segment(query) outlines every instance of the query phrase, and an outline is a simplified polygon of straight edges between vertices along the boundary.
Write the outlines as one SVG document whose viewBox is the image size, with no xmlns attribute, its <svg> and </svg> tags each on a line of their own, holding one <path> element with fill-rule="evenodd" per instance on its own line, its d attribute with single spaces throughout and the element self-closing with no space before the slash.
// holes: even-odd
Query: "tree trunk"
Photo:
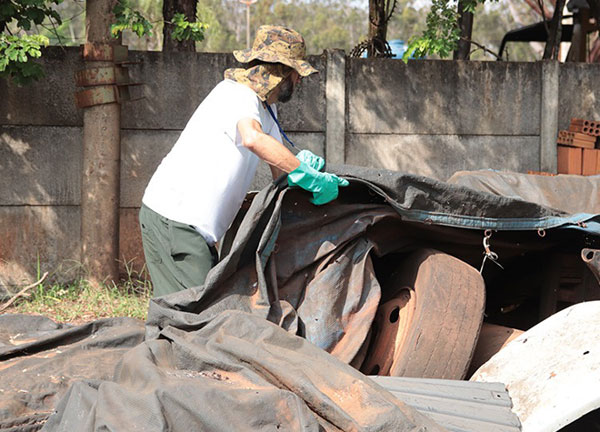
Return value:
<svg viewBox="0 0 600 432">
<path fill-rule="evenodd" d="M 458 12 L 459 16 L 458 23 L 460 30 L 460 39 L 457 48 L 454 52 L 453 57 L 454 60 L 469 60 L 473 23 L 473 13 L 464 10 L 464 1 L 458 1 Z"/>
<path fill-rule="evenodd" d="M 163 34 L 163 52 L 174 51 L 185 52 L 183 51 L 191 52 L 195 51 L 195 41 L 191 40 L 178 41 L 172 38 L 172 32 L 175 27 L 171 24 L 176 13 L 180 13 L 184 14 L 187 20 L 191 22 L 196 21 L 196 14 L 197 0 L 164 0 L 163 5 L 163 17 L 164 21 Z"/>
<path fill-rule="evenodd" d="M 561 39 L 563 9 L 565 4 L 565 0 L 556 0 L 554 13 L 549 25 L 549 29 L 547 37 L 546 44 L 543 56 L 543 60 L 558 59 L 558 56 Z"/>
<path fill-rule="evenodd" d="M 119 214 L 120 194 L 120 105 L 116 103 L 108 103 L 84 108 L 83 119 L 83 150 L 81 196 L 81 250 L 82 262 L 87 278 L 92 285 L 98 287 L 102 281 L 118 281 Z M 117 0 L 88 0 L 86 4 L 86 39 L 87 43 L 118 44 L 119 40 L 114 39 L 110 34 L 110 25 L 114 18 L 112 12 Z M 85 61 L 86 67 L 113 67 L 113 62 Z"/>
<path fill-rule="evenodd" d="M 369 0 L 369 24 L 368 39 L 372 40 L 376 39 L 380 41 L 385 41 L 387 34 L 386 9 L 386 0 Z M 376 50 L 374 48 L 374 44 L 371 44 L 368 49 L 368 57 L 372 57 L 376 54 Z"/>
</svg>

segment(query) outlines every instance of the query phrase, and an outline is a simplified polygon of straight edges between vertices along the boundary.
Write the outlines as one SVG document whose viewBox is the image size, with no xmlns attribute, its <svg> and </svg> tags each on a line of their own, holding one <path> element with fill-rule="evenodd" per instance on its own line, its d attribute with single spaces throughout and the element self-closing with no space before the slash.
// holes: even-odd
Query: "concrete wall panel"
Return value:
<svg viewBox="0 0 600 432">
<path fill-rule="evenodd" d="M 572 117 L 600 121 L 600 64 L 566 63 L 561 65 L 560 69 L 559 88 L 559 116 L 558 121 L 559 129 L 568 129 Z"/>
<path fill-rule="evenodd" d="M 76 278 L 80 267 L 80 242 L 79 238 L 80 226 L 79 208 L 75 206 L 0 206 L 0 284 L 0 292 L 11 286 L 28 284 L 36 280 L 37 272 L 37 264 L 39 259 L 41 273 L 48 271 L 50 275 L 49 281 L 65 282 Z"/>
<path fill-rule="evenodd" d="M 223 70 L 232 67 L 237 63 L 231 54 L 165 53 L 159 52 L 130 52 L 130 59 L 141 62 L 129 68 L 132 81 L 144 83 L 141 88 L 132 90 L 143 93 L 144 99 L 123 104 L 122 111 L 122 128 L 182 130 L 199 103 L 223 77 Z"/>
<path fill-rule="evenodd" d="M 37 267 L 39 259 L 40 273 L 49 272 L 48 281 L 65 283 L 80 277 L 81 263 L 79 235 L 80 227 L 80 214 L 78 206 L 0 206 L 0 260 L 0 297 L 36 280 L 38 273 Z M 120 212 L 120 242 L 119 249 L 120 273 L 126 276 L 128 271 L 143 272 L 144 260 L 143 251 L 138 219 L 139 208 L 123 208 Z"/>
<path fill-rule="evenodd" d="M 485 169 L 490 168 L 523 172 L 530 170 L 539 170 L 539 137 L 460 136 L 452 135 L 429 136 L 417 135 L 351 135 L 346 154 L 346 164 L 382 168 L 426 176 L 445 181 L 456 171 Z"/>
<path fill-rule="evenodd" d="M 121 207 L 139 207 L 146 187 L 151 177 L 163 158 L 170 150 L 180 136 L 180 131 L 134 130 L 123 130 L 121 135 L 122 139 L 121 153 L 122 157 L 121 164 L 121 195 L 120 199 Z"/>
<path fill-rule="evenodd" d="M 355 133 L 443 134 L 500 135 L 538 135 L 540 118 L 540 65 L 532 63 L 427 61 L 412 61 L 407 64 L 401 61 L 389 59 L 349 59 L 349 73 L 347 86 L 349 111 L 349 131 Z"/>
<path fill-rule="evenodd" d="M 278 111 L 282 126 L 285 132 L 291 131 L 300 132 L 325 132 L 326 128 L 326 103 L 325 94 L 326 72 L 326 56 L 309 56 L 309 62 L 320 72 L 303 78 L 301 82 L 296 88 L 292 100 L 284 104 L 278 104 Z"/>
<path fill-rule="evenodd" d="M 0 126 L 0 205 L 78 205 L 80 200 L 81 166 L 81 151 L 82 129 L 77 127 Z"/>
<path fill-rule="evenodd" d="M 46 125 L 83 126 L 83 113 L 75 105 L 74 95 L 77 88 L 74 79 L 74 72 L 83 68 L 83 62 L 80 49 L 72 47 L 63 48 L 59 47 L 50 47 L 43 50 L 43 55 L 40 61 L 44 68 L 45 78 L 30 85 L 18 87 L 0 78 L 0 124 L 25 125 Z"/>
<path fill-rule="evenodd" d="M 138 60 L 142 63 L 130 67 L 131 80 L 146 84 L 140 89 L 133 89 L 134 95 L 138 90 L 145 96 L 143 100 L 123 104 L 123 127 L 133 129 L 183 129 L 196 108 L 218 82 L 222 81 L 224 71 L 229 68 L 240 66 L 231 54 L 215 53 L 195 53 L 131 52 L 130 57 L 134 60 Z M 325 110 L 324 91 L 324 74 L 316 74 L 303 80 L 298 88 L 294 99 L 287 104 L 281 105 L 280 114 L 282 126 L 287 130 L 302 131 L 324 131 L 324 114 Z M 317 68 L 324 69 L 325 65 L 324 57 L 314 56 L 309 59 Z"/>
<path fill-rule="evenodd" d="M 228 68 L 241 66 L 230 53 L 171 53 L 130 51 L 129 60 L 140 63 L 127 65 L 132 82 L 143 83 L 140 87 L 131 87 L 132 98 L 143 97 L 143 99 L 122 104 L 122 127 L 128 129 L 183 129 L 197 106 L 219 81 L 223 80 L 223 72 Z M 19 87 L 0 79 L 0 125 L 47 125 L 82 126 L 82 110 L 75 106 L 74 95 L 77 89 L 73 73 L 84 68 L 80 47 L 51 47 L 46 49 L 40 61 L 44 67 L 46 78 L 29 86 Z M 293 100 L 281 107 L 281 123 L 286 130 L 308 132 L 325 131 L 325 73 L 318 73 L 304 79 L 299 87 Z M 324 72 L 326 67 L 325 56 L 310 56 L 309 61 L 318 69 Z"/>
</svg>

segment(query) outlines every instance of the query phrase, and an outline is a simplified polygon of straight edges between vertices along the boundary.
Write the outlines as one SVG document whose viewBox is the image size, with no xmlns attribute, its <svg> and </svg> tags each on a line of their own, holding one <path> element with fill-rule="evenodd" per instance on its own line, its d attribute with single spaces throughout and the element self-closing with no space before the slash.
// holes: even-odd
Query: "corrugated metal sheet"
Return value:
<svg viewBox="0 0 600 432">
<path fill-rule="evenodd" d="M 491 383 L 417 378 L 370 376 L 373 380 L 390 392 L 400 400 L 431 418 L 442 426 L 453 432 L 516 432 L 521 431 L 521 425 L 519 419 L 511 409 L 512 403 L 504 384 L 500 383 Z"/>
</svg>

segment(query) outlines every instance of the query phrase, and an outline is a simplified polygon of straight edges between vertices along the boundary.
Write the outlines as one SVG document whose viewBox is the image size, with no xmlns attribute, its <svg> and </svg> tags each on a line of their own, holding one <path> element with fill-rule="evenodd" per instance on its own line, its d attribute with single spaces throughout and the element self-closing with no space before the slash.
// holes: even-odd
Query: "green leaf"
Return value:
<svg viewBox="0 0 600 432">
<path fill-rule="evenodd" d="M 4 19 L 7 18 L 11 18 L 15 16 L 17 12 L 17 10 L 15 6 L 10 2 L 2 2 L 0 5 L 0 17 L 3 17 L 2 21 L 8 22 L 10 20 Z"/>
<path fill-rule="evenodd" d="M 5 70 L 6 68 L 9 63 L 9 61 L 7 57 L 0 57 L 0 72 L 6 71 Z"/>
<path fill-rule="evenodd" d="M 188 22 L 184 14 L 179 13 L 174 15 L 172 24 L 175 26 L 171 34 L 172 34 L 173 39 L 180 41 L 186 40 L 201 41 L 204 39 L 204 32 L 207 26 L 203 23 L 199 22 Z"/>
</svg>

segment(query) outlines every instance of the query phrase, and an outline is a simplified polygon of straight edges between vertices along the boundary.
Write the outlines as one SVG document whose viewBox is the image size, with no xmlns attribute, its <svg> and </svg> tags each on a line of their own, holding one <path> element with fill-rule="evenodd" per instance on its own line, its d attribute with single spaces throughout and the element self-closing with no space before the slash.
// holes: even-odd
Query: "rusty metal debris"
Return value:
<svg viewBox="0 0 600 432">
<path fill-rule="evenodd" d="M 83 59 L 89 62 L 102 62 L 99 66 L 89 67 L 75 73 L 76 86 L 85 88 L 76 92 L 75 97 L 76 104 L 79 108 L 83 108 L 97 105 L 137 100 L 142 98 L 131 99 L 129 87 L 142 85 L 142 83 L 130 82 L 129 70 L 123 65 L 133 63 L 127 61 L 127 46 L 93 43 L 86 43 L 83 48 Z"/>
<path fill-rule="evenodd" d="M 600 285 L 600 250 L 594 249 L 584 248 L 581 253 L 582 258 L 595 277 Z"/>
</svg>

